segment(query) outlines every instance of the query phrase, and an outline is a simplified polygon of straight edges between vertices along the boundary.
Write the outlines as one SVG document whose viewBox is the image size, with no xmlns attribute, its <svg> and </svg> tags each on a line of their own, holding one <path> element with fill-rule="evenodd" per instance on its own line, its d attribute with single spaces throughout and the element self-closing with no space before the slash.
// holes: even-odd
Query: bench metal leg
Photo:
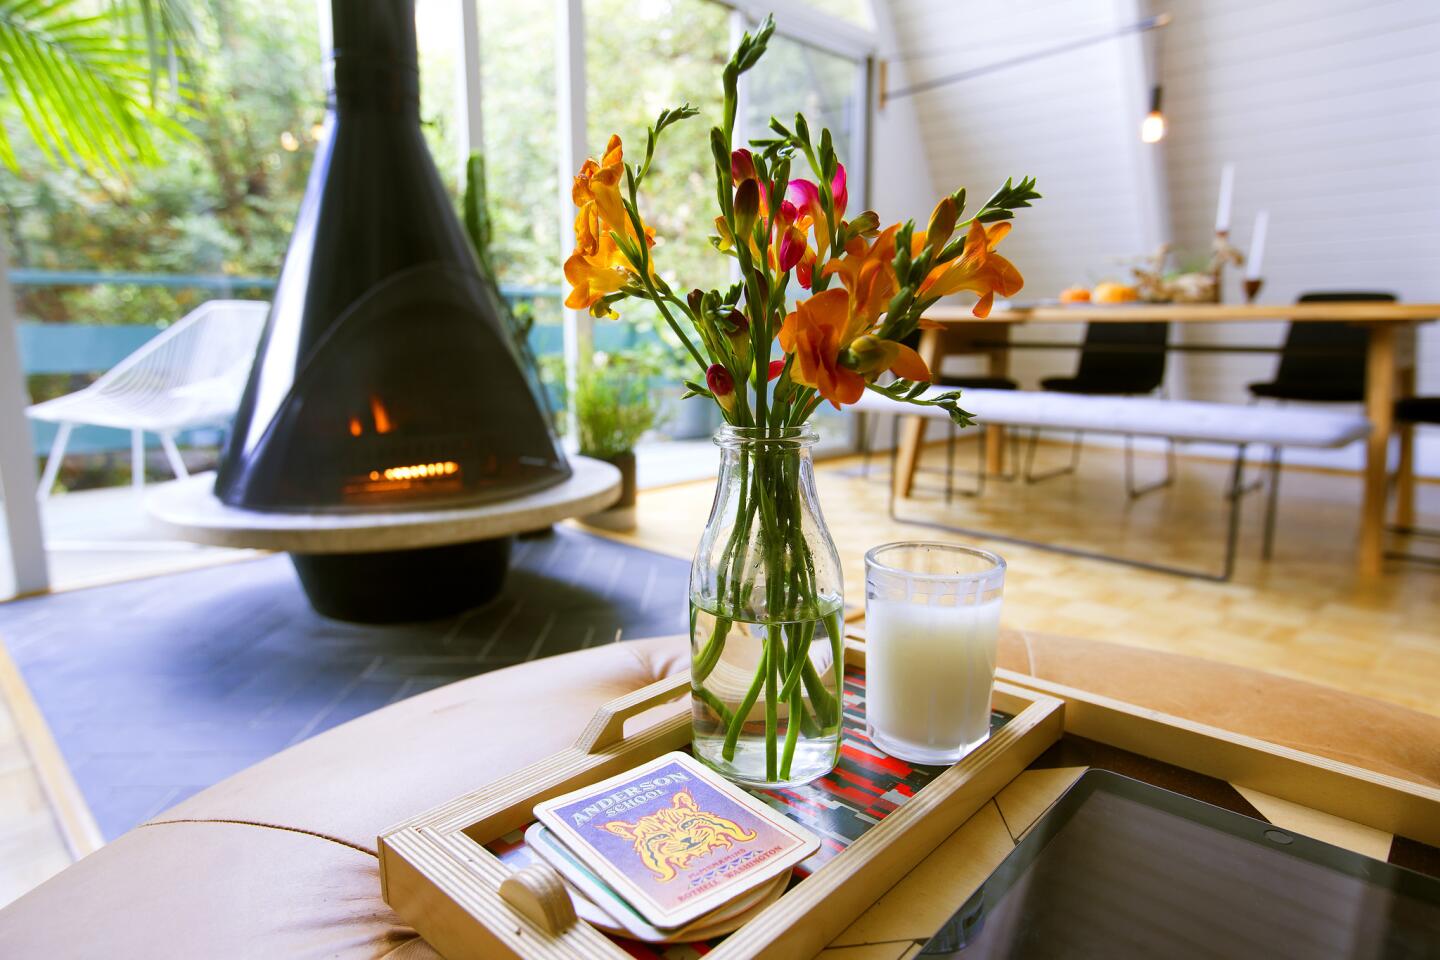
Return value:
<svg viewBox="0 0 1440 960">
<path fill-rule="evenodd" d="M 1079 430 L 1075 433 L 1072 445 L 1071 460 L 1068 466 L 1060 468 L 1038 475 L 1033 472 L 1036 449 L 1038 444 L 1039 428 L 1031 431 L 1024 472 L 1025 483 L 1032 484 L 1075 472 L 1078 466 L 1084 432 Z"/>
<path fill-rule="evenodd" d="M 987 483 L 985 435 L 987 427 L 976 424 L 976 433 L 977 465 L 975 474 L 976 482 L 973 489 L 956 489 L 954 483 L 956 471 L 954 462 L 957 438 L 952 434 L 947 449 L 947 460 L 945 472 L 945 501 L 948 506 L 956 495 L 972 499 L 983 495 Z M 892 444 L 889 459 L 890 476 L 893 476 L 898 457 L 898 444 Z M 1002 474 L 999 478 L 1008 481 L 1016 479 L 1015 474 Z M 917 472 L 933 473 L 936 471 L 920 468 Z M 899 424 L 899 418 L 894 421 Z"/>
<path fill-rule="evenodd" d="M 869 424 L 867 415 L 863 412 L 856 412 L 857 421 L 859 450 L 862 456 L 862 469 L 861 476 L 868 478 L 870 466 L 871 452 L 868 437 Z"/>
<path fill-rule="evenodd" d="M 1167 440 L 1166 465 L 1166 472 L 1162 479 L 1137 488 L 1134 483 L 1133 436 L 1127 433 L 1124 438 L 1125 454 L 1125 481 L 1127 494 L 1131 500 L 1136 500 L 1148 494 L 1171 486 L 1174 482 L 1177 472 L 1177 464 L 1174 440 Z"/>
<path fill-rule="evenodd" d="M 64 455 L 74 424 L 67 422 L 60 423 L 38 485 L 37 498 L 43 501 L 49 497 L 53 488 L 59 469 L 63 462 Z"/>
<path fill-rule="evenodd" d="M 1274 543 L 1277 523 L 1278 495 L 1282 464 L 1281 459 L 1281 447 L 1272 447 L 1268 468 L 1269 479 L 1264 522 L 1264 533 L 1262 551 L 1262 559 L 1268 561 L 1273 557 Z"/>
<path fill-rule="evenodd" d="M 1155 563 L 988 531 L 956 526 L 923 519 L 903 517 L 898 514 L 892 485 L 888 503 L 889 518 L 894 522 L 929 528 L 976 538 L 1032 547 L 1068 556 L 1104 561 L 1143 570 L 1216 582 L 1227 582 L 1233 577 L 1240 527 L 1242 502 L 1245 495 L 1258 489 L 1258 484 L 1246 484 L 1244 472 L 1246 446 L 1239 446 L 1225 492 L 1228 507 L 1224 551 L 1220 572 L 1215 572 Z"/>
<path fill-rule="evenodd" d="M 952 502 L 954 491 L 954 480 L 956 437 L 956 428 L 954 422 L 947 422 L 946 475 L 946 485 L 945 498 L 947 505 Z"/>
<path fill-rule="evenodd" d="M 947 505 L 953 502 L 953 496 L 957 493 L 962 496 L 972 498 L 983 495 L 987 480 L 987 467 L 985 438 L 987 428 L 983 425 L 976 425 L 977 465 L 975 475 L 976 481 L 974 489 L 954 490 L 954 466 L 956 431 L 955 425 L 951 422 L 949 441 L 947 448 L 946 491 L 945 501 Z"/>
</svg>

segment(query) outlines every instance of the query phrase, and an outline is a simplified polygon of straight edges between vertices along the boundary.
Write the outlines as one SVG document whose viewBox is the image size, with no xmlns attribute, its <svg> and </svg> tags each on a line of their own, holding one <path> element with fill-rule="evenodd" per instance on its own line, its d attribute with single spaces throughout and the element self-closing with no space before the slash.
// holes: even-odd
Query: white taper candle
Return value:
<svg viewBox="0 0 1440 960">
<path fill-rule="evenodd" d="M 1251 243 L 1246 260 L 1246 279 L 1261 279 L 1261 272 L 1263 264 L 1263 257 L 1268 231 L 1268 210 L 1262 209 L 1257 214 L 1255 218 Z"/>
<path fill-rule="evenodd" d="M 1228 232 L 1230 225 L 1234 183 L 1235 167 L 1234 162 L 1226 162 L 1222 168 L 1217 209 L 1215 229 L 1217 233 Z"/>
</svg>

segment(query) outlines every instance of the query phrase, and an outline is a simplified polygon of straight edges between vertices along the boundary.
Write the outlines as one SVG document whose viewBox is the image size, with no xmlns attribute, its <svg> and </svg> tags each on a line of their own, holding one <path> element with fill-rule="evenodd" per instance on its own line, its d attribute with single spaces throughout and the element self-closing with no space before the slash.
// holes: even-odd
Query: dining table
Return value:
<svg viewBox="0 0 1440 960">
<path fill-rule="evenodd" d="M 1358 573 L 1372 577 L 1382 572 L 1389 483 L 1389 451 L 1397 429 L 1394 414 L 1395 399 L 1413 394 L 1415 377 L 1415 341 L 1418 324 L 1440 317 L 1440 303 L 1402 303 L 1377 300 L 1281 304 L 1181 303 L 1066 304 L 996 307 L 986 318 L 975 317 L 969 308 L 937 304 L 927 311 L 918 351 L 932 371 L 939 371 L 947 356 L 962 355 L 983 356 L 989 376 L 1007 376 L 1013 348 L 1036 345 L 1011 338 L 1012 331 L 1028 324 L 1134 322 L 1168 322 L 1174 324 L 1248 323 L 1261 321 L 1340 322 L 1362 326 L 1367 332 L 1364 407 L 1372 428 L 1366 441 L 1359 529 L 1355 557 Z M 926 418 L 909 414 L 903 418 L 893 481 L 896 497 L 910 496 L 924 444 Z M 1400 526 L 1414 525 L 1413 427 L 1399 427 L 1395 521 Z M 986 430 L 986 470 L 994 475 L 1004 472 L 1004 430 L 996 427 Z M 1280 347 L 1219 344 L 1181 344 L 1167 346 L 1170 351 L 1238 352 L 1279 352 Z"/>
</svg>

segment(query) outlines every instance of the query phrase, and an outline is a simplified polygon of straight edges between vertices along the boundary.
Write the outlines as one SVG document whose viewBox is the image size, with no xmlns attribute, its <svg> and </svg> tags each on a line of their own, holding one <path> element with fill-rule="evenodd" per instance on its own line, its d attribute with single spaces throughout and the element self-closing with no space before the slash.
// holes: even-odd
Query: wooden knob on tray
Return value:
<svg viewBox="0 0 1440 960">
<path fill-rule="evenodd" d="M 558 935 L 577 920 L 573 903 L 559 873 L 547 864 L 535 863 L 515 872 L 500 883 L 499 894 L 510 906 L 548 933 Z"/>
</svg>

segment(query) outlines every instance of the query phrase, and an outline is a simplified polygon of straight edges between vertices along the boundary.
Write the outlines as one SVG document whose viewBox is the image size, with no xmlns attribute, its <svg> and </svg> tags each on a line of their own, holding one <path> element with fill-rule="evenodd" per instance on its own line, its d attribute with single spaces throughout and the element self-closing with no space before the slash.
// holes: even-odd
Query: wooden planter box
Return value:
<svg viewBox="0 0 1440 960">
<path fill-rule="evenodd" d="M 819 953 L 1003 790 L 1037 815 L 1068 786 L 1068 780 L 1049 776 L 1016 778 L 1065 733 L 1242 786 L 1368 827 L 1440 847 L 1440 792 L 1002 670 L 997 679 L 993 707 L 1012 716 L 984 745 L 942 774 L 705 955 L 720 960 L 811 957 Z M 687 673 L 651 685 L 603 706 L 573 747 L 390 829 L 378 838 L 383 898 L 448 960 L 501 957 L 626 959 L 629 955 L 605 934 L 576 918 L 558 877 L 543 869 L 514 871 L 484 846 L 530 824 L 534 804 L 612 776 L 689 743 L 689 713 L 674 716 L 631 736 L 624 735 L 625 720 L 689 692 Z M 923 939 L 985 878 L 989 868 L 968 870 L 939 891 L 920 889 L 889 898 L 876 909 L 882 914 L 893 899 L 890 940 Z M 864 645 L 851 643 L 846 648 L 847 663 L 864 667 Z"/>
</svg>

